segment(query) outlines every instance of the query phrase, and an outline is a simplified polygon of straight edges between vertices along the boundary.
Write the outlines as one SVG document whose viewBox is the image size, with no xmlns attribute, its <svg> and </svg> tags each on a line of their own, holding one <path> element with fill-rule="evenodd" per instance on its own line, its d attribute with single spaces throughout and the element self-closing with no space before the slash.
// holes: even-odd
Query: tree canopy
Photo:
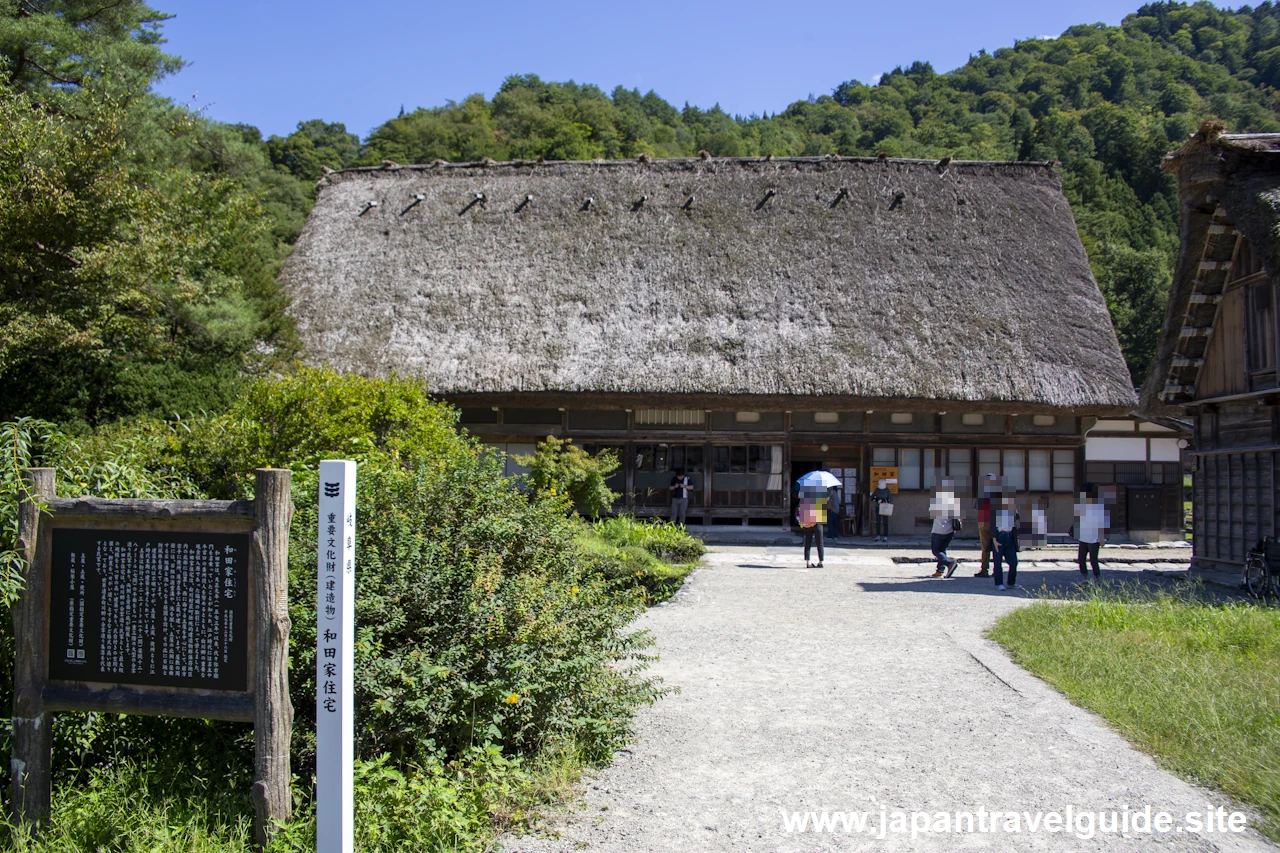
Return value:
<svg viewBox="0 0 1280 853">
<path fill-rule="evenodd" d="M 1160 160 L 1208 118 L 1222 119 L 1232 131 L 1280 131 L 1280 7 L 1269 1 L 1231 12 L 1206 3 L 1147 3 L 1117 26 L 1078 25 L 1056 38 L 1026 40 L 991 53 L 981 51 L 955 71 L 939 73 L 924 61 L 899 66 L 869 84 L 850 79 L 773 115 L 731 116 L 719 107 L 673 106 L 656 93 L 511 75 L 491 99 L 479 94 L 391 117 L 362 141 L 339 123 L 306 119 L 291 134 L 264 139 L 255 127 L 220 123 L 150 93 L 151 83 L 182 66 L 162 49 L 165 14 L 138 0 L 0 0 L 0 187 L 6 206 L 0 213 L 0 419 L 25 414 L 91 424 L 128 414 L 184 412 L 230 400 L 241 378 L 289 359 L 296 345 L 274 277 L 313 204 L 315 182 L 326 170 L 366 164 L 525 158 L 576 159 L 685 156 L 848 155 L 1057 160 L 1096 277 L 1106 297 L 1135 383 L 1141 382 L 1152 360 L 1178 244 L 1178 205 L 1174 183 L 1160 169 Z"/>
<path fill-rule="evenodd" d="M 26 414 L 83 426 L 141 413 L 168 415 L 229 406 L 245 376 L 291 354 L 292 336 L 274 280 L 275 271 L 301 225 L 308 197 L 305 186 L 274 168 L 258 135 L 215 123 L 149 93 L 150 84 L 181 64 L 161 51 L 159 28 L 166 16 L 135 0 L 107 3 L 72 0 L 0 1 L 0 321 L 0 420 Z"/>
</svg>

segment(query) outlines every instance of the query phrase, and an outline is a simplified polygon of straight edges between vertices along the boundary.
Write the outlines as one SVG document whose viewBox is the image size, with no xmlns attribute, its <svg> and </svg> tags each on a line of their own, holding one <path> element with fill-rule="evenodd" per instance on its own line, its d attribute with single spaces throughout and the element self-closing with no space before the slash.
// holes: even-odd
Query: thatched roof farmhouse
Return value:
<svg viewBox="0 0 1280 853">
<path fill-rule="evenodd" d="M 1177 176 L 1182 215 L 1181 248 L 1155 367 L 1142 390 L 1142 413 L 1190 419 L 1194 432 L 1193 474 L 1194 542 L 1196 562 L 1239 565 L 1259 538 L 1280 534 L 1280 384 L 1277 380 L 1277 277 L 1280 273 L 1280 134 L 1225 134 L 1211 122 L 1166 161 L 1166 169 Z"/>
<path fill-rule="evenodd" d="M 1104 301 L 1094 281 L 1057 173 L 1050 164 L 917 161 L 830 157 L 596 162 L 435 164 L 354 169 L 330 174 L 283 275 L 309 358 L 362 374 L 416 374 L 461 408 L 469 428 L 500 445 L 556 432 L 624 450 L 627 506 L 643 508 L 633 472 L 636 446 L 703 446 L 679 467 L 700 466 L 723 485 L 741 470 L 715 472 L 718 445 L 737 441 L 782 448 L 788 466 L 821 452 L 811 463 L 863 471 L 901 449 L 956 449 L 956 432 L 974 455 L 978 444 L 1079 449 L 1086 417 L 1127 414 L 1136 401 Z M 787 495 L 743 496 L 700 483 L 697 496 L 706 518 L 786 517 Z M 924 491 L 923 455 L 907 453 Z M 672 456 L 636 465 L 675 467 Z M 935 471 L 952 473 L 934 454 Z"/>
</svg>

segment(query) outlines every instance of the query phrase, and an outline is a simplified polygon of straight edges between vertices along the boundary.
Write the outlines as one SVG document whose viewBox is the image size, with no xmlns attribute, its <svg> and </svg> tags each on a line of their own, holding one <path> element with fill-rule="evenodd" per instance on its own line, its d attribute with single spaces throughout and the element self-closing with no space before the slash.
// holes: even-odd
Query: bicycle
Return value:
<svg viewBox="0 0 1280 853">
<path fill-rule="evenodd" d="M 1249 551 L 1243 572 L 1242 585 L 1249 594 L 1258 598 L 1270 596 L 1280 597 L 1280 542 L 1274 537 L 1264 537 Z"/>
</svg>

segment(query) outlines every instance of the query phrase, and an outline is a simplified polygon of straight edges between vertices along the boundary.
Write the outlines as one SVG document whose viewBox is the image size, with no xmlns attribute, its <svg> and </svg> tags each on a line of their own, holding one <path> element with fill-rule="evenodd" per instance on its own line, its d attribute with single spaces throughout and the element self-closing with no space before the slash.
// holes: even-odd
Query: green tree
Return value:
<svg viewBox="0 0 1280 853">
<path fill-rule="evenodd" d="M 535 497 L 547 493 L 566 496 L 579 514 L 593 518 L 610 509 L 619 495 L 608 488 L 606 479 L 621 465 L 618 456 L 612 450 L 604 450 L 594 456 L 571 443 L 571 439 L 563 440 L 549 436 L 538 445 L 534 454 L 514 457 L 517 462 L 530 468 L 528 479 Z"/>
<path fill-rule="evenodd" d="M 22 414 L 89 423 L 172 402 L 150 382 L 139 383 L 138 372 L 156 368 L 194 395 L 189 404 L 231 402 L 236 374 L 217 370 L 217 363 L 239 363 L 258 338 L 261 317 L 235 274 L 243 246 L 253 244 L 261 227 L 259 207 L 232 182 L 185 172 L 166 173 L 149 182 L 140 181 L 125 163 L 121 108 L 106 99 L 83 117 L 73 118 L 36 108 L 30 96 L 0 91 L 0 199 L 0 385 L 0 419 Z M 183 383 L 182 373 L 194 373 L 223 383 Z"/>
<path fill-rule="evenodd" d="M 157 79 L 180 68 L 180 60 L 161 51 L 160 25 L 170 17 L 137 0 L 106 2 L 99 0 L 0 0 L 0 71 L 11 87 L 30 93 L 40 101 L 64 102 L 90 86 L 98 92 L 108 88 L 118 94 L 142 94 Z"/>
<path fill-rule="evenodd" d="M 284 170 L 297 177 L 309 181 L 316 181 L 321 177 L 325 168 L 334 170 L 341 169 L 355 162 L 359 154 L 359 138 L 353 134 L 348 133 L 343 123 L 328 123 L 318 119 L 298 123 L 296 130 L 287 137 L 272 136 L 266 142 L 271 161 L 276 167 Z"/>
</svg>

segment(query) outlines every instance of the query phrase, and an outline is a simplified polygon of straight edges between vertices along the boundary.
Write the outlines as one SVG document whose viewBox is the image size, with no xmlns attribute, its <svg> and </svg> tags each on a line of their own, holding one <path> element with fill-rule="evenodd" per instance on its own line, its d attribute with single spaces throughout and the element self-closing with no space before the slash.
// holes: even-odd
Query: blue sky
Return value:
<svg viewBox="0 0 1280 853">
<path fill-rule="evenodd" d="M 287 134 L 303 119 L 340 121 L 361 137 L 403 108 L 438 105 L 478 92 L 491 96 L 509 74 L 535 73 L 544 79 L 653 90 L 678 107 L 687 102 L 707 109 L 718 102 L 730 114 L 775 113 L 798 99 L 828 93 L 845 79 L 872 81 L 881 73 L 920 58 L 941 71 L 955 69 L 980 49 L 993 50 L 1026 38 L 1057 35 L 1072 24 L 1100 22 L 1115 25 L 1140 5 L 1139 0 L 1074 0 L 1068 3 L 1000 0 L 881 2 L 814 0 L 794 6 L 785 3 L 646 0 L 624 3 L 563 2 L 543 7 L 527 3 L 427 3 L 387 0 L 358 3 L 315 0 L 152 0 L 153 7 L 177 16 L 164 25 L 168 51 L 182 56 L 189 66 L 156 86 L 160 93 L 205 110 L 212 119 L 257 125 L 265 134 Z"/>
</svg>

